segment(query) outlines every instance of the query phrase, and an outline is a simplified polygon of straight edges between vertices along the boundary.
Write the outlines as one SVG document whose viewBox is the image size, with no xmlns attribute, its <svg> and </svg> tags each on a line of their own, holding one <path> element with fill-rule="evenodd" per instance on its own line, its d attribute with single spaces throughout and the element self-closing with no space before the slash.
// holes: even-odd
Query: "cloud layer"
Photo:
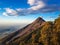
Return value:
<svg viewBox="0 0 60 45">
<path fill-rule="evenodd" d="M 20 8 L 15 9 L 7 8 L 3 9 L 6 11 L 2 13 L 4 14 L 2 15 L 9 16 L 18 16 L 18 15 L 22 16 L 30 14 L 31 14 L 44 13 L 57 11 L 60 11 L 60 6 L 58 6 L 55 4 L 47 5 L 45 1 L 46 0 L 28 0 L 27 4 L 31 5 L 30 6 L 30 7 L 26 9 L 25 7 L 24 9 Z"/>
</svg>

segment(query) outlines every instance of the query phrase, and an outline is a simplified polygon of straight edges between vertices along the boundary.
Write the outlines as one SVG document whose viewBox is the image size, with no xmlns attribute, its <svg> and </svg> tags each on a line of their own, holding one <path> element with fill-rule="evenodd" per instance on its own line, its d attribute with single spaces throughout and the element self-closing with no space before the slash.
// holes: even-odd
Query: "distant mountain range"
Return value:
<svg viewBox="0 0 60 45">
<path fill-rule="evenodd" d="M 0 40 L 0 45 L 60 45 L 60 38 L 59 40 L 60 36 L 60 22 L 59 24 L 60 20 L 60 17 L 58 17 L 54 22 L 48 21 L 50 22 L 47 22 L 43 19 L 40 17 L 37 18 L 37 19 L 30 24 L 29 24 L 23 28 L 18 30 L 18 31 L 12 33 L 5 37 Z"/>
</svg>

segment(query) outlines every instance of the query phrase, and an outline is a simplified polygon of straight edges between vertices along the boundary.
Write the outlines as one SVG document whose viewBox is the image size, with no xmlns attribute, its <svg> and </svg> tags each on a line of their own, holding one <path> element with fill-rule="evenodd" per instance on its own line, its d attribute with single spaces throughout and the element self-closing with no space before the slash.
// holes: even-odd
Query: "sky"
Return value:
<svg viewBox="0 0 60 45">
<path fill-rule="evenodd" d="M 36 18 L 41 17 L 47 21 L 51 21 L 49 20 L 53 21 L 56 17 L 57 18 L 60 13 L 60 0 L 0 0 L 0 23 L 12 23 L 10 22 L 19 23 L 29 23 L 33 22 Z"/>
</svg>

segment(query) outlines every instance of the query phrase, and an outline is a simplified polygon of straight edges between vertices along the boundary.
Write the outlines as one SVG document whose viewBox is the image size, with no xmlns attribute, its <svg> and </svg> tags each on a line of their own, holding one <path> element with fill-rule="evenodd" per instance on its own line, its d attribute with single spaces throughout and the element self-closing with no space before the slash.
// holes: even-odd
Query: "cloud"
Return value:
<svg viewBox="0 0 60 45">
<path fill-rule="evenodd" d="M 8 16 L 6 15 L 11 16 L 23 16 L 31 14 L 46 13 L 58 11 L 60 11 L 60 6 L 59 6 L 56 4 L 52 4 L 48 5 L 46 2 L 46 0 L 28 0 L 27 4 L 31 5 L 30 6 L 29 8 L 18 8 L 14 9 L 8 8 L 3 9 L 6 11 L 2 13 L 4 14 L 2 15 Z"/>
<path fill-rule="evenodd" d="M 54 5 L 50 5 L 48 6 L 47 4 L 47 6 L 41 9 L 40 12 L 45 13 L 51 12 L 60 11 L 60 6 Z"/>
<path fill-rule="evenodd" d="M 22 10 L 25 10 L 20 8 L 14 9 L 8 8 L 4 8 L 5 12 L 3 12 L 3 15 L 6 16 L 18 16 L 21 15 L 19 16 L 23 15 L 24 11 Z"/>
<path fill-rule="evenodd" d="M 27 4 L 28 3 L 30 5 L 34 5 L 36 1 L 37 0 L 28 0 Z"/>
<path fill-rule="evenodd" d="M 3 15 L 7 15 L 12 16 L 21 15 L 19 16 L 23 15 L 32 14 L 32 12 L 40 9 L 44 7 L 45 5 L 43 1 L 39 0 L 28 0 L 28 2 L 27 2 L 30 6 L 30 7 L 26 9 L 24 8 L 25 9 L 20 8 L 14 9 L 9 8 L 5 8 L 5 12 L 3 12 Z"/>
<path fill-rule="evenodd" d="M 18 15 L 22 16 L 26 15 L 24 14 L 25 12 L 25 10 L 20 8 L 14 9 L 8 8 L 4 8 L 5 12 L 3 12 L 3 15 L 6 16 L 20 16 Z M 23 12 L 23 10 L 24 10 L 24 11 Z"/>
<path fill-rule="evenodd" d="M 15 15 L 16 16 L 17 15 L 17 11 L 13 10 L 15 9 L 5 8 L 5 12 L 6 10 L 5 14 L 10 15 L 10 16 Z"/>
<path fill-rule="evenodd" d="M 25 9 L 17 8 L 16 11 L 20 12 Z"/>
<path fill-rule="evenodd" d="M 31 7 L 28 9 L 37 10 L 43 8 L 45 5 L 46 4 L 42 1 L 38 0 L 28 0 L 28 5 L 29 3 Z"/>
<path fill-rule="evenodd" d="M 3 12 L 4 17 L 5 16 L 7 16 L 9 15 L 5 12 Z"/>
</svg>

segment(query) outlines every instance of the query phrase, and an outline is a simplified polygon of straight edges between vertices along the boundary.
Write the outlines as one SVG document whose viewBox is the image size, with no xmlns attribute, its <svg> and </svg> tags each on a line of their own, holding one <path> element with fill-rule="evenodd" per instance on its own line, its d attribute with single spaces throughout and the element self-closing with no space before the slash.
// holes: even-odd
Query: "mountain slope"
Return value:
<svg viewBox="0 0 60 45">
<path fill-rule="evenodd" d="M 38 17 L 35 21 L 23 28 L 7 36 L 3 39 L 2 38 L 2 43 L 6 44 L 6 42 L 10 42 L 14 40 L 23 36 L 26 35 L 30 34 L 31 32 L 43 26 L 45 22 L 41 17 Z"/>
<path fill-rule="evenodd" d="M 3 39 L 2 43 L 0 45 L 60 45 L 60 17 L 59 17 L 53 22 L 46 22 L 41 18 L 40 17 L 38 18 L 32 23 L 23 28 L 22 29 L 17 31 L 12 34 L 11 34 Z"/>
</svg>

